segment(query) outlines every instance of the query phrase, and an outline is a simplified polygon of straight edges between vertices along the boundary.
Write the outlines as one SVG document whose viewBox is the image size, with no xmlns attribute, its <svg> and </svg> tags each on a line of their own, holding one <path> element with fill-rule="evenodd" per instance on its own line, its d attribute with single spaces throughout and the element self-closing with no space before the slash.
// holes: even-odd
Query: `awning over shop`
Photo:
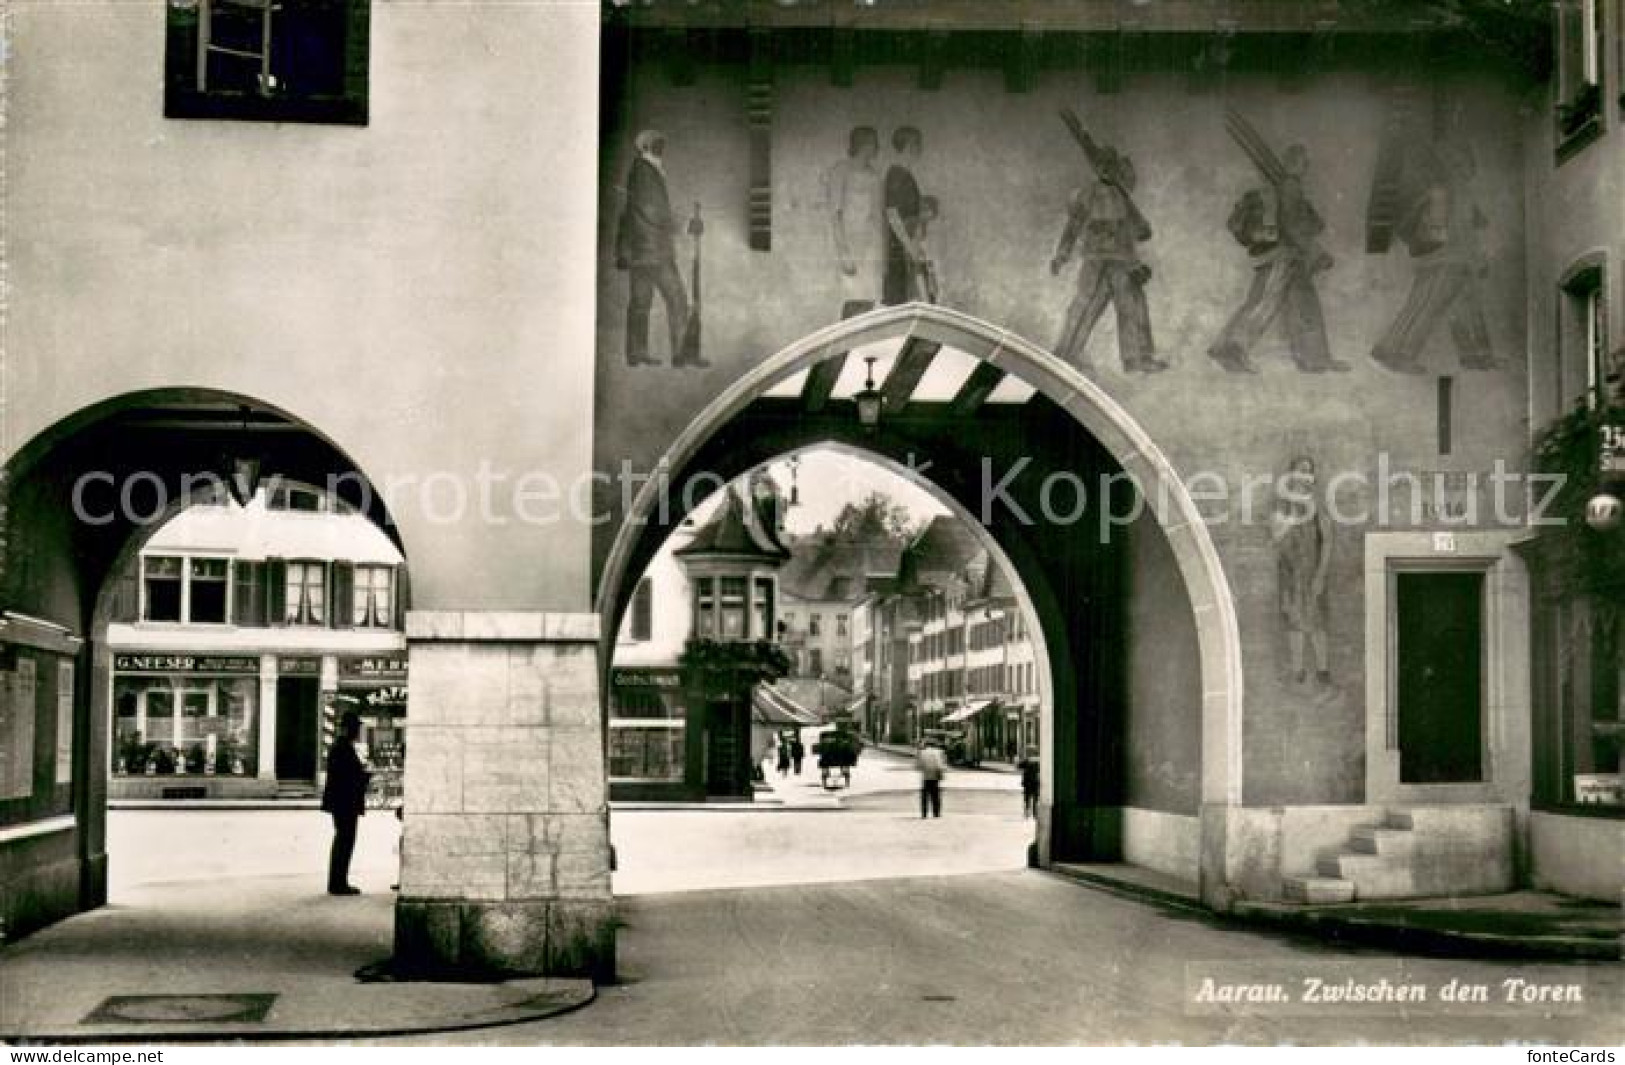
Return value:
<svg viewBox="0 0 1625 1065">
<path fill-rule="evenodd" d="M 999 705 L 999 700 L 991 699 L 969 703 L 943 718 L 943 723 L 954 723 L 966 721 L 985 710 Z"/>
<path fill-rule="evenodd" d="M 820 724 L 818 716 L 802 707 L 779 691 L 767 685 L 758 685 L 752 692 L 752 719 L 755 724 L 777 727 L 791 727 L 814 726 Z"/>
</svg>

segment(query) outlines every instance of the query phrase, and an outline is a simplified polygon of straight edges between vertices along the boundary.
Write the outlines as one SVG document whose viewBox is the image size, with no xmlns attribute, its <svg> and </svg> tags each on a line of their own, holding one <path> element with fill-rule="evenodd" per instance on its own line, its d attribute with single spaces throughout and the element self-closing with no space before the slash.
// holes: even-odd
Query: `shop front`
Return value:
<svg viewBox="0 0 1625 1065">
<path fill-rule="evenodd" d="M 700 772 L 689 773 L 687 714 L 680 670 L 675 667 L 614 667 L 610 672 L 609 771 L 612 800 L 651 800 L 684 798 L 703 786 Z"/>
<path fill-rule="evenodd" d="M 114 712 L 110 795 L 114 798 L 182 798 L 247 797 L 275 793 L 275 781 L 262 779 L 258 772 L 261 741 L 260 657 L 256 655 L 119 653 L 113 656 L 113 704 Z"/>
<path fill-rule="evenodd" d="M 362 722 L 361 753 L 372 770 L 375 799 L 384 806 L 401 799 L 406 747 L 407 683 L 407 659 L 400 655 L 370 655 L 366 656 L 340 656 L 337 661 L 336 689 L 325 702 L 329 712 L 324 715 L 321 754 L 324 768 L 327 748 L 336 735 L 337 718 L 347 711 L 357 712 Z"/>
</svg>

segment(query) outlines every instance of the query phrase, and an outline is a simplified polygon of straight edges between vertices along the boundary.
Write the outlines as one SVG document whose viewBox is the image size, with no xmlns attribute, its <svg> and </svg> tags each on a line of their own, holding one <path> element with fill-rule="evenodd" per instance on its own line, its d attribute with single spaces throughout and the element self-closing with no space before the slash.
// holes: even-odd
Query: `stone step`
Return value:
<svg viewBox="0 0 1625 1065">
<path fill-rule="evenodd" d="M 1409 856 L 1393 858 L 1372 854 L 1346 853 L 1322 859 L 1317 863 L 1317 871 L 1322 876 L 1347 880 L 1353 883 L 1358 898 L 1365 899 L 1410 897 L 1416 893 L 1416 880 Z"/>
<path fill-rule="evenodd" d="M 1410 855 L 1415 852 L 1418 842 L 1416 834 L 1410 830 L 1375 826 L 1356 828 L 1350 835 L 1350 849 L 1356 853 L 1396 857 Z"/>
<path fill-rule="evenodd" d="M 1356 885 L 1350 881 L 1331 877 L 1288 877 L 1283 884 L 1283 896 L 1286 901 L 1315 904 L 1351 902 L 1356 898 Z"/>
</svg>

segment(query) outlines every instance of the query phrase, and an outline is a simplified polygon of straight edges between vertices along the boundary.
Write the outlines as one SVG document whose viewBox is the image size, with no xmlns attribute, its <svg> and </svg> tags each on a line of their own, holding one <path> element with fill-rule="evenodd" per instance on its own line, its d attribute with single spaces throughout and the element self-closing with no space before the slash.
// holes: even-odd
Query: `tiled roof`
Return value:
<svg viewBox="0 0 1625 1065">
<path fill-rule="evenodd" d="M 675 555 L 682 557 L 710 554 L 737 556 L 754 556 L 779 561 L 789 558 L 790 553 L 780 540 L 773 500 L 755 497 L 748 502 L 740 490 L 729 488 L 725 503 L 711 520 L 695 532 L 690 542 L 675 551 Z"/>
</svg>

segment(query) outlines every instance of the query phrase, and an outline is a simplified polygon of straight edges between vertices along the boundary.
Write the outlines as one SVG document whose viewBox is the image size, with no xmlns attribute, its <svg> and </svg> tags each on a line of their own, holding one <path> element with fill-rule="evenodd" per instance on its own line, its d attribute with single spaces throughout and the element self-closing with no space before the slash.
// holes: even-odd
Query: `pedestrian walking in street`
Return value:
<svg viewBox="0 0 1625 1065">
<path fill-rule="evenodd" d="M 788 740 L 778 744 L 777 751 L 777 769 L 781 778 L 787 777 L 791 767 L 791 744 Z"/>
<path fill-rule="evenodd" d="M 917 755 L 917 763 L 921 776 L 921 818 L 941 816 L 941 782 L 947 771 L 947 759 L 939 741 L 929 740 Z"/>
<path fill-rule="evenodd" d="M 1030 751 L 1017 767 L 1021 770 L 1021 783 L 1023 798 L 1023 816 L 1036 818 L 1040 785 L 1040 768 L 1036 753 Z"/>
<path fill-rule="evenodd" d="M 334 825 L 334 836 L 330 852 L 327 892 L 334 895 L 359 895 L 361 890 L 349 883 L 349 867 L 356 840 L 358 820 L 364 813 L 366 791 L 371 777 L 355 749 L 361 728 L 361 718 L 353 711 L 346 711 L 341 718 L 339 735 L 329 749 L 321 808 L 331 815 Z"/>
<path fill-rule="evenodd" d="M 805 754 L 805 747 L 798 733 L 792 739 L 790 745 L 790 754 L 795 775 L 799 777 L 802 772 L 802 767 Z"/>
</svg>

